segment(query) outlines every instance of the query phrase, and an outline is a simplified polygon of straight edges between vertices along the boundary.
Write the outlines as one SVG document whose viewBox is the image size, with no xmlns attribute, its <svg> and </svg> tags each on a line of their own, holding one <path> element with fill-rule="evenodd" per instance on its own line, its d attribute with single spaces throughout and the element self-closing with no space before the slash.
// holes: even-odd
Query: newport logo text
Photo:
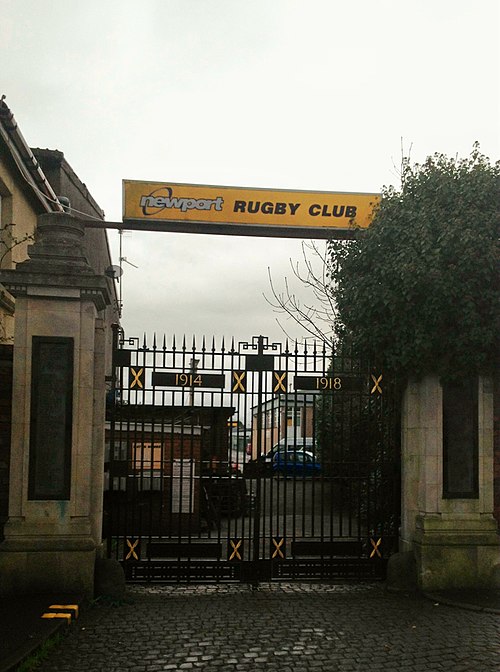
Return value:
<svg viewBox="0 0 500 672">
<path fill-rule="evenodd" d="M 222 211 L 223 199 L 221 196 L 214 199 L 198 199 L 173 196 L 173 190 L 169 187 L 163 187 L 147 195 L 140 198 L 140 206 L 144 215 L 149 216 L 156 214 L 162 210 L 169 209 L 177 209 L 183 212 L 190 210 L 211 210 L 212 208 L 217 211 Z"/>
</svg>

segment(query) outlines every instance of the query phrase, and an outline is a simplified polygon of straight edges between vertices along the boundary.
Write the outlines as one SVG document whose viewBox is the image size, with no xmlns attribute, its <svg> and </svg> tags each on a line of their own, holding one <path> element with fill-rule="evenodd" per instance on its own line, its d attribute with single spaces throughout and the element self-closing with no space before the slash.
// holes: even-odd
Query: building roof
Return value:
<svg viewBox="0 0 500 672">
<path fill-rule="evenodd" d="M 71 213 L 86 218 L 95 218 L 104 219 L 104 212 L 92 196 L 85 183 L 83 183 L 67 161 L 63 152 L 59 150 L 55 150 L 38 148 L 30 148 L 33 154 L 49 181 L 52 187 L 57 193 L 59 197 L 66 196 L 71 203 L 69 206 L 64 202 L 64 206 L 68 208 Z M 75 194 L 79 196 L 76 207 L 72 207 Z"/>
<path fill-rule="evenodd" d="M 0 136 L 3 140 L 21 176 L 28 184 L 46 212 L 63 211 L 63 207 L 59 201 L 57 196 L 43 172 L 41 166 L 26 142 L 20 130 L 12 112 L 5 101 L 4 95 L 0 99 Z"/>
<path fill-rule="evenodd" d="M 196 424 L 210 424 L 214 422 L 226 422 L 228 418 L 234 414 L 236 408 L 228 406 L 211 407 L 203 406 L 172 406 L 168 405 L 134 404 L 123 404 L 117 406 L 115 410 L 115 419 L 133 419 L 139 421 L 144 420 L 148 421 L 153 420 L 172 420 L 185 423 L 190 422 Z"/>
<path fill-rule="evenodd" d="M 278 409 L 282 410 L 286 408 L 301 408 L 305 406 L 312 406 L 315 402 L 315 396 L 314 392 L 298 392 L 300 393 L 291 392 L 289 393 L 276 395 L 261 404 L 254 405 L 251 409 L 254 416 L 260 412 L 262 413 L 271 410 Z"/>
<path fill-rule="evenodd" d="M 36 214 L 42 214 L 46 212 L 67 212 L 81 219 L 104 221 L 104 213 L 90 193 L 87 187 L 78 177 L 64 157 L 64 153 L 58 150 L 30 148 L 22 134 L 11 110 L 5 100 L 5 96 L 0 96 L 0 150 L 6 153 L 10 165 L 9 170 L 14 178 L 16 169 L 25 192 L 33 201 Z M 85 229 L 85 253 L 94 271 L 99 274 L 105 274 L 107 268 L 111 266 L 112 259 L 107 232 L 103 229 Z M 14 304 L 4 291 L 0 288 L 0 303 L 12 315 L 14 308 Z M 117 288 L 113 278 L 107 277 L 108 290 L 118 304 Z M 119 320 L 118 313 L 113 320 Z"/>
</svg>

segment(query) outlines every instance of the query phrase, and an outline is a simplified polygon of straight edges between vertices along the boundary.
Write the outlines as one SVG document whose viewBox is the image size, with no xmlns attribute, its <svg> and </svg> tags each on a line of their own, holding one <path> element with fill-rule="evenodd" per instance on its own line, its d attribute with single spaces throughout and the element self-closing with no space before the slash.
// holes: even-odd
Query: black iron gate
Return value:
<svg viewBox="0 0 500 672">
<path fill-rule="evenodd" d="M 120 560 L 130 581 L 244 581 L 383 577 L 388 556 L 395 550 L 399 516 L 399 441 L 398 416 L 389 382 L 344 350 L 333 353 L 323 345 L 290 346 L 270 342 L 264 337 L 217 347 L 214 342 L 170 344 L 126 339 L 117 331 L 114 352 L 114 378 L 108 398 L 107 449 L 104 529 L 109 556 Z"/>
</svg>

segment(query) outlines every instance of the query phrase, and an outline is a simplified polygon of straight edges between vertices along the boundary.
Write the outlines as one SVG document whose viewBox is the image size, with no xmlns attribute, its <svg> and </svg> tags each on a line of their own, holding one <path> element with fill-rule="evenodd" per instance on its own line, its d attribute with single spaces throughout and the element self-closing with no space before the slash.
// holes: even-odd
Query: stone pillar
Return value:
<svg viewBox="0 0 500 672">
<path fill-rule="evenodd" d="M 418 382 L 410 382 L 404 397 L 402 424 L 402 520 L 400 538 L 400 551 L 413 552 L 416 562 L 418 587 L 424 591 L 454 588 L 476 588 L 492 586 L 496 565 L 500 564 L 500 548 L 493 511 L 493 398 L 491 382 L 483 377 L 478 380 L 477 457 L 477 493 L 463 498 L 445 493 L 443 454 L 443 389 L 437 377 L 429 376 Z"/>
<path fill-rule="evenodd" d="M 16 298 L 13 388 L 13 416 L 9 508 L 9 516 L 5 529 L 5 540 L 0 546 L 0 593 L 55 592 L 75 593 L 92 596 L 95 559 L 101 544 L 103 445 L 105 394 L 104 346 L 103 325 L 97 315 L 109 302 L 105 278 L 95 275 L 83 252 L 83 227 L 75 218 L 63 213 L 52 213 L 39 217 L 35 243 L 28 249 L 29 259 L 18 265 L 16 270 L 1 271 L 0 280 Z"/>
</svg>

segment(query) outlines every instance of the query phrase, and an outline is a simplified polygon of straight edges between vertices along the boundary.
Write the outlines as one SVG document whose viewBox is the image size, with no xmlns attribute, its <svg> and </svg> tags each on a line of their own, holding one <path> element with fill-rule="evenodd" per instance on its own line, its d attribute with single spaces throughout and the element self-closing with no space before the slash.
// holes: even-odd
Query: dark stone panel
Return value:
<svg viewBox="0 0 500 672">
<path fill-rule="evenodd" d="M 72 338 L 55 338 L 33 337 L 30 434 L 29 487 L 29 499 L 34 500 L 45 499 L 66 500 L 70 498 L 72 424 L 73 368 L 73 354 L 74 344 Z"/>
<path fill-rule="evenodd" d="M 477 379 L 464 379 L 457 381 L 443 383 L 443 422 L 444 490 L 443 497 L 448 498 L 477 498 L 479 494 L 478 473 L 478 402 L 477 393 L 478 383 Z"/>
</svg>

